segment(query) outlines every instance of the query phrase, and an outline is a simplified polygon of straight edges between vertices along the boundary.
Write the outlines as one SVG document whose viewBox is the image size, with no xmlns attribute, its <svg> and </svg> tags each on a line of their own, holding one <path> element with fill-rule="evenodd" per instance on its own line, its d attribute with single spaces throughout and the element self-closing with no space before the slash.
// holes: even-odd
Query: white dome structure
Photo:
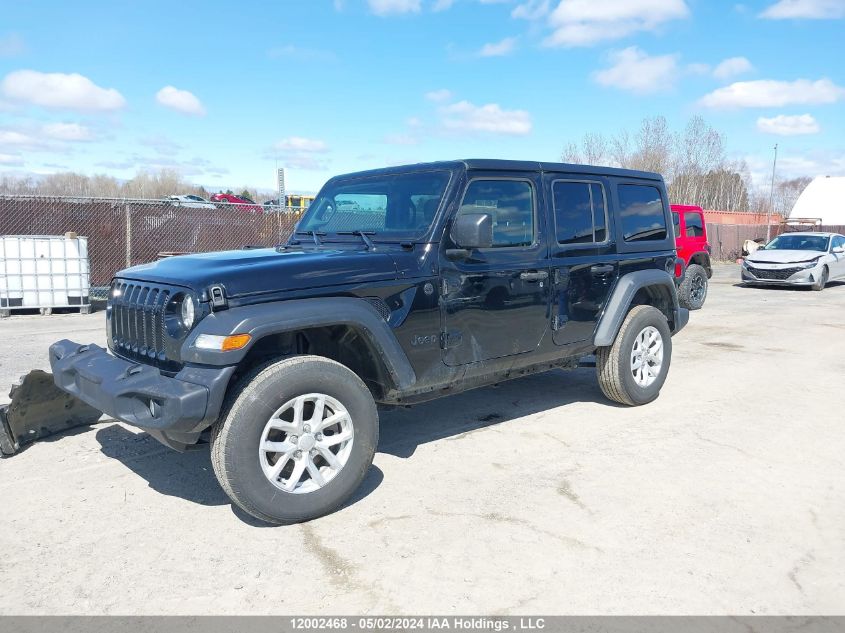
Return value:
<svg viewBox="0 0 845 633">
<path fill-rule="evenodd" d="M 821 225 L 845 225 L 845 177 L 818 176 L 802 192 L 794 205 L 789 217 L 791 219 L 806 218 L 821 218 Z"/>
</svg>

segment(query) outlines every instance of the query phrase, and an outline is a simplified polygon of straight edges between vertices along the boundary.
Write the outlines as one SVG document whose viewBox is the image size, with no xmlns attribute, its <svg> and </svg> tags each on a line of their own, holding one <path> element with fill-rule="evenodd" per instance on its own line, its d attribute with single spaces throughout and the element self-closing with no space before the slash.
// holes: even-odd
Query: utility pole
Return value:
<svg viewBox="0 0 845 633">
<path fill-rule="evenodd" d="M 772 175 L 770 191 L 770 202 L 767 214 L 767 225 L 766 242 L 770 242 L 771 232 L 771 218 L 773 207 L 774 188 L 775 180 L 775 174 L 777 158 L 777 152 L 778 146 L 777 143 L 774 147 L 774 155 Z"/>
</svg>

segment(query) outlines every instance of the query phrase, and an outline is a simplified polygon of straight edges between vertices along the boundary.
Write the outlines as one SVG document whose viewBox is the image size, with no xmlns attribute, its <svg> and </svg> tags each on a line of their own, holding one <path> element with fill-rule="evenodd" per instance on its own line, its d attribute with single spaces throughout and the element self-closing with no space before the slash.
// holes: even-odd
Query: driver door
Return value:
<svg viewBox="0 0 845 633">
<path fill-rule="evenodd" d="M 457 214 L 490 214 L 493 220 L 493 247 L 474 249 L 465 256 L 450 256 L 445 253 L 451 244 L 447 235 L 440 254 L 441 290 L 442 357 L 445 365 L 456 366 L 530 352 L 536 349 L 549 326 L 550 291 L 548 249 L 546 243 L 544 214 L 539 213 L 540 182 L 538 176 L 516 173 L 511 176 L 497 172 L 493 175 L 478 175 L 469 180 Z"/>
</svg>

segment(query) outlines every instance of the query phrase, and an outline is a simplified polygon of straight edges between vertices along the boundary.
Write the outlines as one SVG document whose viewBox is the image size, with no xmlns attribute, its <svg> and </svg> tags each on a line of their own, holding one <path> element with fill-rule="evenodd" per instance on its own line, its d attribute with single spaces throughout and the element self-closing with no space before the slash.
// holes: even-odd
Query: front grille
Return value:
<svg viewBox="0 0 845 633">
<path fill-rule="evenodd" d="M 760 279 L 775 280 L 786 280 L 794 274 L 802 270 L 802 268 L 768 269 L 763 269 L 747 266 L 748 271 L 752 273 L 756 277 Z"/>
<path fill-rule="evenodd" d="M 117 280 L 110 298 L 111 306 L 111 341 L 114 352 L 126 358 L 157 366 L 163 369 L 174 369 L 172 360 L 167 358 L 167 343 L 168 337 L 165 326 L 165 311 L 174 291 L 170 288 L 146 283 L 128 282 Z"/>
</svg>

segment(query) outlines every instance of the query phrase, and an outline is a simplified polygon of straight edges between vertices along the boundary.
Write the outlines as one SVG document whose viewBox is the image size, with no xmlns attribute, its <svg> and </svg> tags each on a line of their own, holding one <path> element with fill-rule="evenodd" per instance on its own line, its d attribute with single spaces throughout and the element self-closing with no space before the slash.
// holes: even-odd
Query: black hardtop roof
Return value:
<svg viewBox="0 0 845 633">
<path fill-rule="evenodd" d="M 662 181 L 662 176 L 658 173 L 601 166 L 548 162 L 493 159 L 464 159 L 462 160 L 441 161 L 394 166 L 340 175 L 335 178 L 355 176 L 373 176 L 385 174 L 405 173 L 424 170 L 463 168 L 467 170 L 490 171 L 501 171 L 560 172 L 629 178 L 655 180 Z"/>
</svg>

